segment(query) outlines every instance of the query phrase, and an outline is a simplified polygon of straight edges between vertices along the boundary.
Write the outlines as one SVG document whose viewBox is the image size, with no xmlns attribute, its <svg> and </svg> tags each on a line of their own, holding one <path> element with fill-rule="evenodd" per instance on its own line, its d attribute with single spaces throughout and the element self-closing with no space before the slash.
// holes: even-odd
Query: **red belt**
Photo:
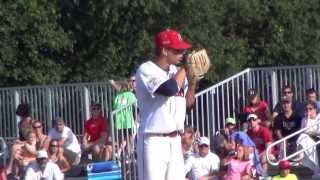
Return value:
<svg viewBox="0 0 320 180">
<path fill-rule="evenodd" d="M 174 132 L 164 133 L 148 133 L 145 135 L 149 136 L 153 136 L 168 137 L 173 137 L 180 136 L 182 133 L 179 131 L 172 131 Z"/>
</svg>

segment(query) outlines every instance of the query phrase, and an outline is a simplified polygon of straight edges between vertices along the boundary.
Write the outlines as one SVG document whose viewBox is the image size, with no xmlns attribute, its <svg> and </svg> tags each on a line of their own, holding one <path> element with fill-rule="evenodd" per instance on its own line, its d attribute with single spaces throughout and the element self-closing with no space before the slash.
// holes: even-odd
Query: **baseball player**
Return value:
<svg viewBox="0 0 320 180">
<path fill-rule="evenodd" d="M 182 39 L 181 35 L 176 30 L 168 29 L 157 34 L 155 38 L 156 52 L 156 56 L 152 61 L 148 61 L 142 64 L 138 69 L 136 73 L 136 93 L 138 101 L 138 105 L 140 110 L 141 122 L 139 129 L 138 140 L 138 170 L 139 180 L 180 180 L 184 179 L 184 165 L 180 134 L 183 130 L 186 111 L 186 106 L 191 106 L 194 102 L 195 88 L 195 84 L 188 85 L 185 67 L 178 68 L 176 65 L 182 61 L 183 56 L 187 49 L 191 48 L 191 44 Z"/>
</svg>

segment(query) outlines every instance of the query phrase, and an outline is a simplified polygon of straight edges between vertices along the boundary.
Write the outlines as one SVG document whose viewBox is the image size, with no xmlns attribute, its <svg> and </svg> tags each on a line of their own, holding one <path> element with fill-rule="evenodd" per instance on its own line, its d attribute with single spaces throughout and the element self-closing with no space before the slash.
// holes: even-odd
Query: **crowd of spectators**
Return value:
<svg viewBox="0 0 320 180">
<path fill-rule="evenodd" d="M 300 149 L 309 147 L 320 140 L 320 124 L 314 125 L 319 122 L 320 102 L 317 98 L 317 91 L 312 88 L 306 90 L 306 102 L 295 101 L 293 89 L 289 86 L 285 86 L 278 104 L 270 111 L 268 102 L 262 99 L 256 89 L 248 89 L 248 101 L 242 112 L 246 115 L 245 121 L 230 117 L 225 119 L 225 127 L 214 134 L 209 138 L 201 135 L 191 127 L 186 127 L 181 137 L 181 143 L 185 164 L 185 171 L 186 179 L 233 179 L 254 179 L 260 176 L 267 176 L 269 166 L 266 155 L 273 161 L 282 160 L 285 148 L 289 155 Z M 112 149 L 112 144 L 110 138 L 108 121 L 102 114 L 102 105 L 95 102 L 90 108 L 91 112 L 90 118 L 85 122 L 83 138 L 79 139 L 65 123 L 63 118 L 59 117 L 54 120 L 53 127 L 45 131 L 44 124 L 38 120 L 33 120 L 29 113 L 30 109 L 27 104 L 22 104 L 16 112 L 21 118 L 19 125 L 19 137 L 13 144 L 9 163 L 4 173 L 15 180 L 24 177 L 34 177 L 49 177 L 62 178 L 75 165 L 80 164 L 81 156 L 85 156 L 94 161 L 106 161 L 111 159 L 113 150 L 120 154 L 125 149 L 133 153 L 134 149 L 133 134 L 132 129 L 136 126 L 132 114 L 134 110 L 130 109 L 130 113 L 118 114 L 115 123 L 118 135 L 116 149 Z M 291 164 L 297 163 L 311 169 L 317 176 L 320 172 L 319 164 L 320 150 L 317 146 L 301 153 L 288 161 L 280 161 L 279 168 L 279 175 L 273 178 L 278 179 L 285 176 L 296 177 L 290 172 Z M 120 109 L 135 101 L 133 84 L 124 88 L 120 88 L 117 97 L 114 102 L 114 109 Z M 286 143 L 275 147 L 267 154 L 266 148 L 273 142 L 289 135 L 299 130 L 310 126 L 314 126 L 301 134 L 288 139 Z M 128 81 L 134 83 L 134 77 L 129 77 Z"/>
<path fill-rule="evenodd" d="M 281 97 L 278 104 L 276 104 L 274 109 L 270 110 L 268 103 L 259 96 L 259 92 L 254 89 L 248 89 L 248 101 L 242 113 L 246 114 L 245 120 L 241 120 L 229 117 L 225 119 L 225 128 L 220 130 L 211 136 L 211 142 L 204 140 L 207 137 L 200 137 L 193 128 L 187 127 L 182 136 L 182 147 L 185 159 L 185 167 L 186 179 L 255 179 L 258 177 L 267 177 L 270 166 L 267 160 L 267 155 L 271 161 L 277 162 L 280 161 L 279 166 L 280 170 L 278 175 L 272 178 L 275 179 L 287 178 L 298 179 L 295 175 L 290 173 L 291 165 L 301 165 L 310 168 L 313 172 L 315 177 L 319 177 L 320 168 L 319 163 L 320 148 L 314 147 L 302 152 L 288 160 L 284 160 L 284 154 L 290 155 L 303 148 L 307 148 L 313 145 L 320 140 L 320 124 L 316 125 L 320 120 L 319 109 L 320 103 L 317 98 L 317 91 L 312 88 L 306 90 L 306 101 L 302 102 L 294 99 L 294 95 L 293 88 L 289 86 L 284 86 Z M 309 129 L 288 139 L 285 144 L 281 143 L 271 148 L 270 153 L 265 150 L 275 141 L 287 136 L 304 128 L 313 126 Z M 212 150 L 207 157 L 202 152 L 208 145 Z"/>
</svg>

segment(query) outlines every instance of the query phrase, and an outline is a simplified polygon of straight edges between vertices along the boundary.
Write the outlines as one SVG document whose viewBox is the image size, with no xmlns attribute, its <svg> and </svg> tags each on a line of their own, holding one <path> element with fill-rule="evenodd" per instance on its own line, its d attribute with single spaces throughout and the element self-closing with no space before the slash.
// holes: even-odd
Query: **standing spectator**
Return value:
<svg viewBox="0 0 320 180">
<path fill-rule="evenodd" d="M 289 135 L 297 131 L 301 128 L 301 119 L 300 115 L 293 110 L 292 105 L 292 101 L 290 97 L 286 96 L 283 96 L 281 100 L 282 111 L 281 112 L 275 119 L 275 126 L 274 124 L 275 135 L 277 139 L 280 139 Z M 297 136 L 295 136 L 288 139 L 287 140 L 286 149 L 288 150 L 289 154 L 291 154 L 296 151 L 297 147 L 296 144 Z M 280 150 L 281 152 L 283 147 L 281 147 Z"/>
<path fill-rule="evenodd" d="M 63 174 L 55 163 L 48 160 L 48 155 L 46 151 L 44 150 L 39 150 L 37 153 L 36 162 L 33 163 L 29 165 L 26 171 L 25 180 L 62 180 L 64 179 L 64 175 Z"/>
<path fill-rule="evenodd" d="M 49 160 L 57 164 L 60 169 L 62 173 L 65 173 L 71 169 L 71 167 L 69 163 L 65 157 L 60 151 L 61 150 L 59 144 L 58 140 L 52 139 L 50 142 L 48 151 L 49 153 Z"/>
<path fill-rule="evenodd" d="M 59 142 L 59 146 L 63 148 L 63 152 L 65 156 L 70 164 L 75 165 L 79 164 L 81 156 L 81 150 L 80 146 L 76 137 L 72 131 L 69 127 L 65 126 L 64 121 L 61 117 L 60 117 L 55 120 L 54 124 L 54 128 L 50 129 L 50 130 L 48 134 L 48 141 L 50 141 L 53 139 L 57 139 Z"/>
<path fill-rule="evenodd" d="M 25 141 L 27 139 L 26 137 L 29 130 L 32 130 L 32 124 L 31 109 L 29 104 L 25 103 L 20 103 L 22 104 L 19 104 L 16 111 L 16 116 L 17 114 L 20 118 L 19 125 L 18 123 L 19 131 L 19 138 L 21 141 Z"/>
<path fill-rule="evenodd" d="M 282 97 L 285 96 L 287 96 L 290 100 L 291 98 L 291 104 L 293 111 L 297 112 L 301 118 L 302 117 L 304 116 L 304 107 L 303 103 L 300 102 L 294 99 L 294 93 L 292 87 L 291 87 L 287 85 L 283 87 L 282 93 Z M 272 118 L 275 119 L 275 117 L 279 115 L 283 110 L 281 100 L 280 101 L 280 102 L 276 104 L 275 108 L 273 109 Z"/>
<path fill-rule="evenodd" d="M 188 82 L 186 69 L 183 67 L 178 68 L 176 65 L 182 62 L 185 53 L 187 49 L 191 48 L 191 45 L 185 41 L 177 31 L 171 29 L 167 29 L 157 34 L 155 38 L 156 51 L 156 56 L 152 61 L 148 61 L 142 64 L 138 69 L 136 75 L 136 93 L 138 101 L 139 113 L 141 120 L 138 135 L 137 152 L 138 150 L 138 171 L 139 179 L 146 179 L 150 180 L 161 179 L 184 179 L 184 165 L 181 146 L 181 139 L 180 135 L 184 128 L 184 124 L 186 112 L 186 107 L 191 107 L 195 100 L 195 94 L 196 82 Z"/>
<path fill-rule="evenodd" d="M 231 136 L 232 133 L 236 131 L 237 131 L 237 126 L 235 118 L 229 117 L 227 117 L 225 121 L 225 128 L 223 130 L 222 134 L 225 135 L 228 140 L 230 140 Z"/>
<path fill-rule="evenodd" d="M 133 112 L 134 114 L 134 104 L 136 101 L 136 97 L 134 93 L 133 92 L 135 84 L 135 78 L 134 76 L 130 76 L 128 80 L 127 87 L 122 89 L 122 91 L 117 94 L 114 100 L 113 106 L 114 110 L 117 110 L 117 113 L 115 115 L 115 123 L 117 131 L 119 144 L 120 144 L 119 155 L 121 154 L 121 150 L 122 152 L 126 146 L 129 153 L 132 153 L 133 148 L 132 145 L 133 131 L 135 128 L 135 122 Z"/>
<path fill-rule="evenodd" d="M 269 108 L 267 102 L 260 99 L 260 97 L 258 93 L 255 89 L 249 89 L 248 94 L 248 103 L 245 107 L 244 109 L 244 113 L 248 114 L 253 113 L 257 115 L 261 121 L 261 123 L 265 126 L 269 128 L 271 127 L 271 116 Z"/>
<path fill-rule="evenodd" d="M 198 145 L 199 151 L 198 153 L 193 156 L 190 157 L 193 157 L 189 159 L 185 166 L 185 174 L 187 174 L 190 170 L 191 172 L 192 180 L 205 179 L 213 178 L 214 177 L 218 174 L 220 166 L 220 160 L 218 156 L 210 151 L 210 140 L 206 137 L 200 137 L 200 140 Z"/>
<path fill-rule="evenodd" d="M 108 142 L 109 132 L 109 128 L 107 123 L 107 119 L 103 117 L 102 112 L 102 108 L 101 104 L 97 103 L 91 106 L 91 118 L 85 122 L 84 129 L 85 130 L 83 138 L 83 150 L 90 154 L 91 153 L 94 161 L 101 161 L 110 160 L 112 151 L 112 148 L 111 143 Z"/>
<path fill-rule="evenodd" d="M 183 154 L 184 158 L 185 163 L 194 152 L 195 154 L 194 145 L 194 132 L 193 128 L 189 127 L 185 127 L 184 130 L 184 132 L 181 137 L 182 149 Z"/>
<path fill-rule="evenodd" d="M 268 164 L 266 156 L 266 150 L 268 146 L 272 143 L 272 134 L 269 129 L 265 127 L 260 125 L 261 121 L 259 117 L 255 114 L 249 114 L 247 120 L 248 118 L 248 120 L 250 127 L 247 133 L 252 140 L 255 144 L 258 150 L 260 161 L 265 172 L 267 172 Z"/>
<path fill-rule="evenodd" d="M 33 122 L 33 127 L 36 137 L 36 144 L 37 150 L 46 149 L 48 149 L 48 137 L 47 135 L 43 133 L 43 124 L 42 122 L 37 120 L 38 121 Z"/>
<path fill-rule="evenodd" d="M 308 102 L 312 102 L 316 103 L 317 112 L 320 112 L 320 101 L 318 99 L 318 95 L 315 89 L 314 88 L 310 88 L 306 90 L 307 101 L 306 106 Z"/>
<path fill-rule="evenodd" d="M 291 167 L 290 162 L 286 160 L 282 160 L 284 161 L 280 161 L 279 166 L 279 171 L 280 169 L 279 175 L 274 176 L 272 179 L 273 180 L 298 180 L 297 176 L 294 174 L 290 173 Z"/>
</svg>

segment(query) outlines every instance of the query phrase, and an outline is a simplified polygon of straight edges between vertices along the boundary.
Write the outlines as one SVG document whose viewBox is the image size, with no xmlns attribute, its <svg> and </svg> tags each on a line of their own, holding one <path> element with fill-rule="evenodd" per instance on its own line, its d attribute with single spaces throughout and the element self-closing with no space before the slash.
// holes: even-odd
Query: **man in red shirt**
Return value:
<svg viewBox="0 0 320 180">
<path fill-rule="evenodd" d="M 85 132 L 83 138 L 83 150 L 88 152 L 88 154 L 92 154 L 92 157 L 94 161 L 100 161 L 109 160 L 111 157 L 112 150 L 112 146 L 108 143 L 108 128 L 107 121 L 102 115 L 101 106 L 102 105 L 97 103 L 91 106 L 91 117 L 90 119 L 86 121 L 84 126 Z"/>
<path fill-rule="evenodd" d="M 256 146 L 259 152 L 260 160 L 261 163 L 264 170 L 267 171 L 268 164 L 267 163 L 266 154 L 266 150 L 269 144 L 270 145 L 272 142 L 272 135 L 271 131 L 267 128 L 261 125 L 260 126 L 261 121 L 256 114 L 249 114 L 247 118 L 247 120 L 249 123 L 250 127 L 247 133 L 251 139 L 252 139 Z"/>
</svg>

